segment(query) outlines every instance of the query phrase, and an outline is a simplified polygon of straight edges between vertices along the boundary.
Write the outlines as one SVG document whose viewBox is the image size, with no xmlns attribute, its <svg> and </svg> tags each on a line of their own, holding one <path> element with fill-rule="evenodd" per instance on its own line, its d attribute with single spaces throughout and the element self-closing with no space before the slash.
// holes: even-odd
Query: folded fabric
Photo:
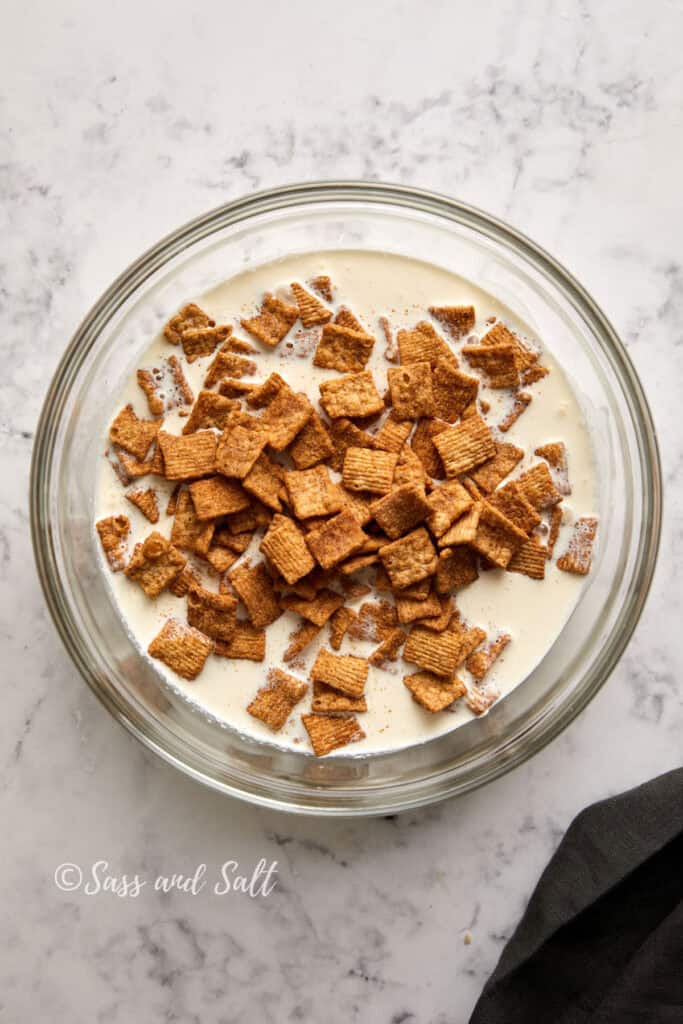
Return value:
<svg viewBox="0 0 683 1024">
<path fill-rule="evenodd" d="M 577 816 L 541 878 L 518 927 L 508 943 L 470 1018 L 470 1024 L 681 1024 L 683 1020 L 683 769 L 678 769 L 614 798 L 592 805 Z"/>
</svg>

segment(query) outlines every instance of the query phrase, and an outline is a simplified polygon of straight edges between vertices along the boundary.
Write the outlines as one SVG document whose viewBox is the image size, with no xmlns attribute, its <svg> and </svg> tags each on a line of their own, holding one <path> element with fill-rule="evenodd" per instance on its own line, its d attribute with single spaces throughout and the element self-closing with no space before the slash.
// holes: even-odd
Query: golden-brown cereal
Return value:
<svg viewBox="0 0 683 1024">
<path fill-rule="evenodd" d="M 439 598 L 439 603 L 440 609 L 439 614 L 431 618 L 426 618 L 421 620 L 420 624 L 436 632 L 442 632 L 449 627 L 455 610 L 452 598 L 442 594 Z"/>
<path fill-rule="evenodd" d="M 467 690 L 463 682 L 456 675 L 451 679 L 444 679 L 426 671 L 404 676 L 403 682 L 412 694 L 414 700 L 429 712 L 436 713 L 444 710 L 449 707 L 457 700 L 466 694 Z"/>
<path fill-rule="evenodd" d="M 315 292 L 328 302 L 333 302 L 333 289 L 331 280 L 328 275 L 318 275 L 309 281 L 309 283 Z"/>
<path fill-rule="evenodd" d="M 524 456 L 524 449 L 508 443 L 495 443 L 495 455 L 472 472 L 472 478 L 481 490 L 487 494 L 493 492 Z"/>
<path fill-rule="evenodd" d="M 276 514 L 260 544 L 260 550 L 273 564 L 290 585 L 301 579 L 314 569 L 315 563 L 308 548 L 302 532 L 292 520 L 280 514 Z"/>
<path fill-rule="evenodd" d="M 374 346 L 375 339 L 361 330 L 355 330 L 336 323 L 330 324 L 326 323 L 322 330 L 321 337 L 313 358 L 313 365 L 323 368 L 333 369 L 343 373 L 353 373 L 362 371 L 366 365 Z"/>
<path fill-rule="evenodd" d="M 322 682 L 316 681 L 313 686 L 312 712 L 317 713 L 331 713 L 352 712 L 359 713 L 367 711 L 367 702 L 365 696 L 355 698 L 340 692 Z"/>
<path fill-rule="evenodd" d="M 179 495 L 171 533 L 171 541 L 176 547 L 195 552 L 203 556 L 208 552 L 215 528 L 215 521 L 200 519 L 197 514 L 191 493 L 187 490 L 183 490 Z"/>
<path fill-rule="evenodd" d="M 456 341 L 471 331 L 475 323 L 475 310 L 473 305 L 461 305 L 457 306 L 429 306 L 429 312 L 446 330 L 452 339 Z"/>
<path fill-rule="evenodd" d="M 396 539 L 417 525 L 424 520 L 429 511 L 429 506 L 422 488 L 411 483 L 394 489 L 384 496 L 373 503 L 370 509 L 374 518 L 390 539 Z"/>
<path fill-rule="evenodd" d="M 412 423 L 406 420 L 398 420 L 392 411 L 385 420 L 382 426 L 373 439 L 373 444 L 376 449 L 398 453 L 406 442 L 412 430 Z"/>
<path fill-rule="evenodd" d="M 247 707 L 248 713 L 260 720 L 274 732 L 279 731 L 284 725 L 292 710 L 303 697 L 308 689 L 308 684 L 276 668 L 272 668 L 268 673 L 268 685 L 259 689 L 255 697 Z"/>
<path fill-rule="evenodd" d="M 340 511 L 343 505 L 341 491 L 332 481 L 326 466 L 318 465 L 310 469 L 289 471 L 285 472 L 284 479 L 289 497 L 289 503 L 297 518 L 306 519 L 316 516 L 326 516 Z"/>
<path fill-rule="evenodd" d="M 464 545 L 451 548 L 446 548 L 440 552 L 436 573 L 435 586 L 438 593 L 447 594 L 456 589 L 469 585 L 478 579 L 478 571 L 476 553 L 468 546 Z"/>
<path fill-rule="evenodd" d="M 137 370 L 137 381 L 139 386 L 146 395 L 150 412 L 155 418 L 160 416 L 165 412 L 166 404 L 160 392 L 160 373 L 146 368 L 141 368 Z"/>
<path fill-rule="evenodd" d="M 184 567 L 180 572 L 168 585 L 168 590 L 175 596 L 180 598 L 186 596 L 190 589 L 201 586 L 199 577 L 193 568 L 187 562 Z"/>
<path fill-rule="evenodd" d="M 507 570 L 525 575 L 533 579 L 540 580 L 544 579 L 545 573 L 545 565 L 547 558 L 547 549 L 534 538 L 529 538 L 523 542 L 515 552 L 507 565 Z"/>
<path fill-rule="evenodd" d="M 277 512 L 282 511 L 283 480 L 284 472 L 280 464 L 272 461 L 266 454 L 262 452 L 242 482 L 243 489 L 258 499 L 271 509 Z"/>
<path fill-rule="evenodd" d="M 374 496 L 368 493 L 347 491 L 343 486 L 340 486 L 342 498 L 342 510 L 347 509 L 355 516 L 361 526 L 367 524 L 372 518 L 372 514 L 370 510 L 372 503 L 375 499 Z"/>
<path fill-rule="evenodd" d="M 441 605 L 436 593 L 429 593 L 425 599 L 417 599 L 402 597 L 397 593 L 396 598 L 396 605 L 399 622 L 404 625 L 423 619 L 438 617 L 441 613 Z"/>
<path fill-rule="evenodd" d="M 218 392 L 221 395 L 228 398 L 237 399 L 248 397 L 257 388 L 256 384 L 230 378 L 226 378 L 220 382 Z"/>
<path fill-rule="evenodd" d="M 331 419 L 360 417 L 364 417 L 384 411 L 384 403 L 376 388 L 372 374 L 368 370 L 357 373 L 348 374 L 340 378 L 321 382 L 319 388 L 321 397 L 319 402 Z"/>
<path fill-rule="evenodd" d="M 445 421 L 433 418 L 426 418 L 419 421 L 410 443 L 412 450 L 417 454 L 427 474 L 432 478 L 442 479 L 445 475 L 442 461 L 433 441 L 433 437 L 447 429 L 450 425 Z"/>
<path fill-rule="evenodd" d="M 238 420 L 233 412 L 218 443 L 215 455 L 215 469 L 226 476 L 244 480 L 251 470 L 266 444 L 266 438 L 260 429 L 259 423 L 255 418 L 239 414 L 242 419 Z"/>
<path fill-rule="evenodd" d="M 526 392 L 516 391 L 512 407 L 510 411 L 499 424 L 498 429 L 505 434 L 516 422 L 531 402 L 533 397 Z"/>
<path fill-rule="evenodd" d="M 96 523 L 96 527 L 104 553 L 112 571 L 116 572 L 124 569 L 126 560 L 127 548 L 127 541 L 130 530 L 130 521 L 126 515 L 118 515 L 101 519 Z"/>
<path fill-rule="evenodd" d="M 475 415 L 435 436 L 434 443 L 441 457 L 447 477 L 452 478 L 467 472 L 496 455 L 496 447 L 489 427 L 479 416 Z"/>
<path fill-rule="evenodd" d="M 345 454 L 349 447 L 373 448 L 373 438 L 366 432 L 358 427 L 347 418 L 343 417 L 332 421 L 329 430 L 335 451 L 330 461 L 330 467 L 341 473 Z"/>
<path fill-rule="evenodd" d="M 527 535 L 541 522 L 541 517 L 535 509 L 526 498 L 521 488 L 516 481 L 511 481 L 490 496 L 490 504 L 505 516 Z"/>
<path fill-rule="evenodd" d="M 366 535 L 361 528 L 357 518 L 350 509 L 346 508 L 338 514 L 330 519 L 321 527 L 308 533 L 306 537 L 306 543 L 318 563 L 325 569 L 330 569 L 359 550 L 367 539 Z"/>
<path fill-rule="evenodd" d="M 140 488 L 136 488 L 127 492 L 125 496 L 127 500 L 137 507 L 151 523 L 157 523 L 159 519 L 159 510 L 156 492 L 150 488 L 146 489 Z"/>
<path fill-rule="evenodd" d="M 514 349 L 517 364 L 520 372 L 531 366 L 538 360 L 539 353 L 529 348 L 521 342 L 520 338 L 501 323 L 496 323 L 480 340 L 480 346 L 508 346 Z"/>
<path fill-rule="evenodd" d="M 187 596 L 187 611 L 188 623 L 205 635 L 215 640 L 227 641 L 231 639 L 236 629 L 236 617 L 237 601 L 232 595 L 215 593 L 200 586 L 195 586 L 188 589 Z"/>
<path fill-rule="evenodd" d="M 151 451 L 151 456 L 142 462 L 127 454 L 115 445 L 115 449 L 121 468 L 114 468 L 122 482 L 125 486 L 133 479 L 138 479 L 149 474 L 153 475 L 164 476 L 163 458 L 159 446 L 155 443 Z"/>
<path fill-rule="evenodd" d="M 388 370 L 387 374 L 394 417 L 400 420 L 413 420 L 423 417 L 434 417 L 435 407 L 432 385 L 432 373 L 429 361 L 415 362 Z"/>
<path fill-rule="evenodd" d="M 352 491 L 367 491 L 380 494 L 385 494 L 391 490 L 397 461 L 397 453 L 367 448 L 349 447 L 346 451 L 343 464 L 342 477 L 344 486 Z"/>
<path fill-rule="evenodd" d="M 109 435 L 112 442 L 141 461 L 144 459 L 150 447 L 160 431 L 161 420 L 152 421 L 139 419 L 136 415 L 130 403 L 120 411 L 110 427 Z"/>
<path fill-rule="evenodd" d="M 218 575 L 222 576 L 237 560 L 239 556 L 238 554 L 224 546 L 215 545 L 213 541 L 206 553 L 200 556 L 205 560 Z M 221 594 L 229 591 L 221 586 Z M 220 583 L 223 584 L 223 579 Z"/>
<path fill-rule="evenodd" d="M 497 691 L 483 691 L 475 687 L 468 692 L 466 699 L 467 706 L 475 715 L 479 716 L 488 710 L 492 705 L 498 699 L 499 695 Z"/>
<path fill-rule="evenodd" d="M 326 324 L 332 317 L 332 312 L 328 309 L 316 298 L 312 295 L 299 283 L 293 282 L 291 285 L 291 289 L 298 307 L 299 316 L 304 327 L 307 328 L 322 324 Z"/>
<path fill-rule="evenodd" d="M 125 571 L 126 576 L 139 584 L 148 597 L 155 598 L 177 577 L 186 564 L 186 558 L 164 537 L 154 530 L 143 542 L 136 544 L 133 554 Z"/>
<path fill-rule="evenodd" d="M 388 661 L 397 661 L 399 652 L 407 638 L 407 634 L 403 630 L 396 628 L 388 632 L 375 650 L 368 659 L 369 664 L 381 668 Z"/>
<path fill-rule="evenodd" d="M 194 680 L 200 674 L 209 655 L 214 647 L 213 641 L 199 631 L 182 623 L 174 618 L 169 618 L 159 633 L 148 646 L 148 653 L 153 657 L 162 661 L 178 675 L 187 680 Z"/>
<path fill-rule="evenodd" d="M 320 627 L 324 625 L 336 611 L 340 609 L 344 602 L 344 597 L 336 592 L 326 589 L 322 589 L 311 599 L 304 599 L 292 594 L 281 597 L 280 604 L 282 608 L 296 613 Z"/>
<path fill-rule="evenodd" d="M 338 325 L 358 332 L 365 333 L 362 325 L 348 307 L 341 306 L 334 318 L 334 323 Z"/>
<path fill-rule="evenodd" d="M 521 374 L 521 384 L 526 387 L 538 382 L 547 376 L 550 372 L 548 368 L 538 364 L 536 364 L 523 370 Z"/>
<path fill-rule="evenodd" d="M 306 395 L 294 393 L 287 385 L 280 389 L 268 406 L 258 422 L 271 448 L 278 452 L 282 451 L 293 441 L 308 422 L 313 412 L 313 408 Z"/>
<path fill-rule="evenodd" d="M 379 556 L 394 588 L 405 588 L 433 574 L 437 568 L 438 558 L 426 529 L 422 527 L 379 549 Z"/>
<path fill-rule="evenodd" d="M 215 476 L 197 481 L 189 485 L 189 492 L 192 498 L 197 519 L 202 520 L 212 519 L 237 512 L 248 507 L 250 503 L 249 496 L 237 481 L 221 476 Z"/>
<path fill-rule="evenodd" d="M 299 312 L 297 307 L 288 304 L 270 294 L 266 294 L 263 299 L 258 316 L 242 319 L 241 324 L 250 334 L 271 348 L 276 347 L 284 338 L 298 318 Z"/>
<path fill-rule="evenodd" d="M 346 606 L 341 606 L 335 611 L 329 620 L 330 630 L 330 645 L 336 652 L 340 649 L 343 639 L 349 627 L 358 617 L 356 612 Z"/>
<path fill-rule="evenodd" d="M 483 679 L 493 664 L 505 648 L 510 643 L 511 637 L 507 634 L 500 634 L 496 639 L 484 649 L 471 654 L 467 659 L 466 664 L 467 669 L 474 677 L 479 682 Z"/>
<path fill-rule="evenodd" d="M 471 496 L 458 480 L 450 480 L 433 490 L 426 500 L 428 511 L 426 517 L 427 524 L 436 538 L 440 537 L 447 531 L 451 524 L 470 508 L 473 503 Z"/>
<path fill-rule="evenodd" d="M 555 486 L 546 462 L 542 462 L 533 466 L 519 477 L 516 482 L 527 500 L 536 510 L 541 511 L 561 502 L 562 496 Z"/>
<path fill-rule="evenodd" d="M 566 551 L 557 561 L 558 568 L 564 571 L 580 575 L 587 575 L 591 566 L 593 549 L 598 523 L 597 517 L 582 517 L 576 520 Z"/>
<path fill-rule="evenodd" d="M 445 533 L 438 538 L 439 547 L 447 547 L 471 544 L 476 536 L 482 503 L 478 501 L 473 504 L 466 512 L 458 517 Z"/>
<path fill-rule="evenodd" d="M 516 387 L 519 382 L 519 370 L 517 362 L 515 348 L 511 345 L 465 345 L 461 351 L 463 358 L 473 367 L 484 373 L 487 378 L 489 387 L 496 389 Z"/>
<path fill-rule="evenodd" d="M 547 542 L 546 556 L 549 561 L 553 557 L 554 548 L 558 538 L 561 525 L 562 525 L 563 513 L 562 509 L 560 505 L 556 505 L 551 509 L 550 516 L 550 524 Z"/>
<path fill-rule="evenodd" d="M 253 625 L 258 628 L 266 627 L 280 617 L 282 613 L 273 585 L 272 580 L 266 569 L 265 563 L 262 561 L 253 566 L 246 561 L 230 571 L 228 575 L 228 579 L 245 606 L 250 619 Z"/>
<path fill-rule="evenodd" d="M 320 714 L 309 714 L 300 716 L 308 733 L 315 755 L 321 757 L 341 747 L 364 738 L 365 734 L 361 727 L 353 716 L 343 716 Z"/>
<path fill-rule="evenodd" d="M 233 635 L 229 641 L 216 641 L 215 654 L 222 657 L 259 662 L 264 661 L 266 654 L 266 637 L 265 630 L 254 627 L 251 623 L 238 620 Z"/>
<path fill-rule="evenodd" d="M 276 372 L 271 372 L 267 379 L 259 385 L 254 386 L 247 396 L 246 400 L 249 407 L 256 409 L 264 408 L 268 406 L 283 388 L 290 390 L 289 386 L 285 380 Z"/>
<path fill-rule="evenodd" d="M 317 412 L 313 411 L 308 421 L 301 430 L 289 448 L 289 452 L 296 469 L 306 469 L 328 459 L 334 455 L 335 447 L 329 432 Z"/>
<path fill-rule="evenodd" d="M 296 660 L 299 656 L 317 637 L 321 631 L 320 627 L 308 621 L 305 621 L 289 635 L 289 643 L 283 655 L 283 661 L 288 664 Z"/>
<path fill-rule="evenodd" d="M 482 555 L 495 565 L 501 568 L 506 568 L 513 555 L 526 539 L 526 534 L 497 509 L 492 506 L 487 502 L 482 502 L 475 537 L 471 543 Z"/>
<path fill-rule="evenodd" d="M 449 631 L 437 633 L 421 626 L 413 628 L 407 639 L 403 652 L 403 657 L 405 661 L 416 664 L 421 668 L 441 677 L 452 679 L 460 661 L 461 642 L 457 636 Z"/>
<path fill-rule="evenodd" d="M 213 322 L 203 310 L 194 303 L 189 303 L 167 323 L 164 329 L 164 336 L 167 341 L 176 345 L 180 344 L 183 331 L 193 328 L 200 328 L 212 326 Z"/>
<path fill-rule="evenodd" d="M 354 697 L 360 697 L 363 693 L 368 674 L 368 664 L 366 659 L 348 655 L 335 655 L 323 648 L 319 652 L 311 669 L 311 679 L 328 685 L 339 691 Z"/>
<path fill-rule="evenodd" d="M 192 363 L 197 359 L 212 355 L 218 345 L 224 343 L 232 331 L 232 327 L 225 325 L 211 327 L 207 326 L 188 327 L 182 331 L 181 342 L 184 354 L 188 363 Z"/>
<path fill-rule="evenodd" d="M 216 428 L 222 431 L 227 424 L 231 412 L 238 408 L 238 403 L 234 400 L 212 391 L 202 390 L 199 394 L 188 419 L 182 430 L 183 435 L 189 435 L 201 429 Z"/>
<path fill-rule="evenodd" d="M 445 340 L 437 333 L 432 324 L 426 321 L 422 321 L 412 330 L 399 330 L 397 337 L 401 365 L 427 361 L 434 367 L 440 359 L 457 366 L 457 360 Z"/>
<path fill-rule="evenodd" d="M 392 484 L 393 488 L 405 485 L 415 485 L 425 489 L 431 484 L 421 460 L 408 443 L 399 452 Z"/>
<path fill-rule="evenodd" d="M 182 480 L 195 479 L 215 472 L 217 439 L 213 431 L 202 431 L 186 436 L 178 436 L 159 431 L 158 442 L 162 452 L 166 479 L 171 480 Z"/>
<path fill-rule="evenodd" d="M 204 388 L 209 389 L 213 387 L 225 377 L 238 379 L 246 375 L 254 374 L 257 368 L 256 363 L 252 360 L 231 351 L 225 346 L 220 349 L 209 367 L 204 383 Z"/>
<path fill-rule="evenodd" d="M 435 409 L 435 416 L 450 423 L 461 417 L 466 409 L 475 401 L 478 392 L 479 384 L 478 378 L 460 372 L 450 360 L 439 359 L 433 369 L 432 381 Z"/>
</svg>

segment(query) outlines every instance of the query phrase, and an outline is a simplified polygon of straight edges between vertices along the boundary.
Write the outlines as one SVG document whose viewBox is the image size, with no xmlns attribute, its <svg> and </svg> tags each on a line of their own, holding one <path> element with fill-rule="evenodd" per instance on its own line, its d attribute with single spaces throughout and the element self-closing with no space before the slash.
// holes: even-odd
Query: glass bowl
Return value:
<svg viewBox="0 0 683 1024">
<path fill-rule="evenodd" d="M 407 187 L 358 182 L 325 182 L 277 188 L 228 203 L 180 228 L 143 255 L 118 278 L 93 307 L 71 341 L 49 388 L 37 431 L 31 477 L 31 518 L 35 557 L 46 600 L 58 630 L 79 672 L 108 710 L 151 750 L 189 775 L 218 790 L 255 803 L 294 812 L 333 815 L 387 814 L 424 804 L 480 786 L 516 766 L 548 743 L 582 710 L 606 680 L 625 647 L 641 613 L 654 570 L 660 530 L 661 484 L 657 446 L 651 415 L 639 381 L 621 342 L 595 302 L 560 264 L 520 233 L 490 216 L 454 200 Z M 173 700 L 148 662 L 137 653 L 116 613 L 96 556 L 92 525 L 94 483 L 102 454 L 99 442 L 117 390 L 150 339 L 184 299 L 192 298 L 248 267 L 293 253 L 352 248 L 395 252 L 438 264 L 490 291 L 538 333 L 571 376 L 593 439 L 599 484 L 600 543 L 593 568 L 576 609 L 550 651 L 526 680 L 485 715 L 426 743 L 396 752 L 362 757 L 345 754 L 320 759 L 257 742 L 197 714 L 185 702 Z"/>
</svg>

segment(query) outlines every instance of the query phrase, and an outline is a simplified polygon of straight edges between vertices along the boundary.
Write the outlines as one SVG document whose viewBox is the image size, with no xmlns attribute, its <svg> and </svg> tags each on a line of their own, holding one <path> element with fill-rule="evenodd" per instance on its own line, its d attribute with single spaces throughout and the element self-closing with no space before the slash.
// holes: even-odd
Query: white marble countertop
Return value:
<svg viewBox="0 0 683 1024">
<path fill-rule="evenodd" d="M 605 0 L 440 2 L 227 2 L 94 5 L 80 0 L 15 4 L 5 18 L 2 43 L 2 198 L 0 435 L 3 485 L 0 491 L 0 618 L 4 695 L 1 727 L 3 841 L 0 1014 L 4 1021 L 101 1022 L 357 1021 L 392 1024 L 458 1024 L 464 1022 L 547 861 L 573 815 L 588 803 L 638 783 L 680 763 L 683 722 L 680 633 L 683 556 L 680 407 L 683 353 L 681 4 L 664 0 Z M 666 481 L 666 517 L 659 568 L 646 612 L 622 662 L 594 702 L 564 734 L 529 763 L 480 792 L 392 820 L 317 821 L 249 808 L 203 789 L 155 759 L 113 722 L 75 673 L 48 618 L 33 568 L 27 521 L 27 476 L 35 423 L 51 373 L 81 316 L 116 274 L 145 248 L 191 216 L 247 191 L 292 181 L 329 177 L 359 177 L 404 182 L 449 193 L 509 220 L 564 261 L 604 307 L 625 340 L 655 409 Z M 211 873 L 232 858 L 248 873 L 260 858 L 278 861 L 277 887 L 267 896 L 141 892 L 138 898 L 60 892 L 53 881 L 58 864 L 108 861 L 113 874 L 191 873 L 203 861 Z"/>
</svg>

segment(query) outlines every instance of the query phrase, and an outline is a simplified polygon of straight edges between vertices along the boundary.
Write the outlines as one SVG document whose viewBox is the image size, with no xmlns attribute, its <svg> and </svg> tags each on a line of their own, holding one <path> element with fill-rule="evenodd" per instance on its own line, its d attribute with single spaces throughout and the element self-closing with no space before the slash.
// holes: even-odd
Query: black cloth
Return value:
<svg viewBox="0 0 683 1024">
<path fill-rule="evenodd" d="M 616 797 L 592 805 L 577 816 L 538 883 L 523 918 L 508 943 L 469 1020 L 474 1024 L 683 1024 L 683 769 L 676 770 Z"/>
</svg>

